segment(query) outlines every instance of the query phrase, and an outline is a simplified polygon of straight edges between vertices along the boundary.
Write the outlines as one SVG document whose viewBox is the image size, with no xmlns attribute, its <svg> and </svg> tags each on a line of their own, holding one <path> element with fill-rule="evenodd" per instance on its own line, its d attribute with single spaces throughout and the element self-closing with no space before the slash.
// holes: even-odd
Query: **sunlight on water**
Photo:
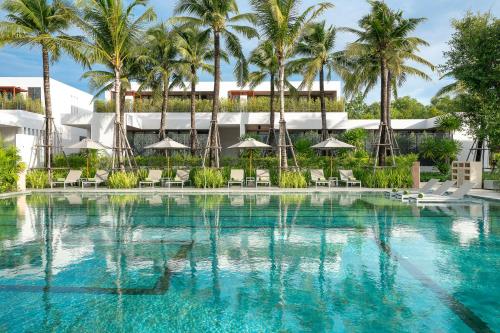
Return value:
<svg viewBox="0 0 500 333">
<path fill-rule="evenodd" d="M 33 195 L 0 200 L 0 332 L 46 331 L 113 332 L 119 331 L 142 332 L 160 331 L 179 332 L 264 332 L 287 331 L 332 332 L 484 332 L 500 330 L 500 285 L 498 281 L 500 265 L 500 203 L 484 201 L 473 204 L 419 207 L 389 200 L 380 196 L 333 193 L 310 195 L 181 195 L 159 196 L 125 195 Z"/>
</svg>

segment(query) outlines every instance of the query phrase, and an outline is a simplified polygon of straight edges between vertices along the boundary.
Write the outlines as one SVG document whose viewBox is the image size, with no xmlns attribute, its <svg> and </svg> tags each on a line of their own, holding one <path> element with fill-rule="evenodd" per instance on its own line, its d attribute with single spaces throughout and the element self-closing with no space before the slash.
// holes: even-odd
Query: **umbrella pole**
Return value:
<svg viewBox="0 0 500 333">
<path fill-rule="evenodd" d="M 90 153 L 90 150 L 87 150 L 87 178 L 90 178 L 89 171 L 89 161 L 90 155 L 89 157 Z"/>
<path fill-rule="evenodd" d="M 252 166 L 253 150 L 254 149 L 250 149 L 250 165 L 249 172 L 249 176 L 251 176 Z"/>
<path fill-rule="evenodd" d="M 165 150 L 165 151 L 167 158 L 167 177 L 171 178 L 170 177 L 170 156 L 168 152 L 168 149 Z"/>
<path fill-rule="evenodd" d="M 330 177 L 333 177 L 333 152 L 330 152 Z"/>
</svg>

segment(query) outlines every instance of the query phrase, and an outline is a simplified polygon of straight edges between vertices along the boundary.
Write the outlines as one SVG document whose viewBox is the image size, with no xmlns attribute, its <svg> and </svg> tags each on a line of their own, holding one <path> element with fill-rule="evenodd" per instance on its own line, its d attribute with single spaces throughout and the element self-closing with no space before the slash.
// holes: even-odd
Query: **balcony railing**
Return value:
<svg viewBox="0 0 500 333">
<path fill-rule="evenodd" d="M 40 100 L 33 100 L 29 98 L 25 98 L 24 96 L 19 94 L 12 98 L 5 95 L 0 95 L 0 109 L 5 110 L 22 110 L 26 111 L 40 114 L 44 114 L 44 109 L 42 105 Z"/>
<path fill-rule="evenodd" d="M 242 101 L 227 99 L 220 100 L 220 112 L 269 112 L 269 98 L 260 98 L 251 98 L 246 101 Z M 289 98 L 285 100 L 285 112 L 321 112 L 319 99 L 313 100 Z M 139 99 L 133 102 L 128 100 L 125 104 L 125 112 L 161 112 L 161 101 L 146 99 L 141 100 Z M 190 99 L 170 98 L 168 105 L 168 112 L 190 112 Z M 114 101 L 101 101 L 94 102 L 94 107 L 96 112 L 114 112 Z M 343 100 L 335 101 L 326 99 L 326 112 L 341 112 L 345 109 Z M 212 108 L 212 100 L 196 100 L 196 112 L 211 112 Z M 274 111 L 279 112 L 279 99 L 274 100 Z"/>
</svg>

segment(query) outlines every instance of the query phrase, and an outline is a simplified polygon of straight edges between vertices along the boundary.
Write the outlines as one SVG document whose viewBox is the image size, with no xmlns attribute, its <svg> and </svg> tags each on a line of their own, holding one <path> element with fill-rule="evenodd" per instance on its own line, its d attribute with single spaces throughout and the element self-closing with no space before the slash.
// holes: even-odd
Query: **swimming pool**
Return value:
<svg viewBox="0 0 500 333">
<path fill-rule="evenodd" d="M 417 207 L 388 200 L 378 195 L 361 195 L 333 193 L 305 195 L 185 195 L 155 196 L 133 195 L 32 195 L 0 200 L 0 332 L 44 331 L 141 332 L 161 331 L 178 332 L 273 332 L 278 331 L 343 332 L 477 332 L 500 331 L 500 203 L 489 201 L 461 205 Z"/>
</svg>

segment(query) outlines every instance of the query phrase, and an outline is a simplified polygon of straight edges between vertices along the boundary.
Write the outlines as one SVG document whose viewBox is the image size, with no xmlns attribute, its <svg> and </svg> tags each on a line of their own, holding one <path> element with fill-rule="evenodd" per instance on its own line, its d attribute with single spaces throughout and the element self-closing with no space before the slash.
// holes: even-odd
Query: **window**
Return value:
<svg viewBox="0 0 500 333">
<path fill-rule="evenodd" d="M 28 87 L 28 97 L 32 99 L 33 100 L 41 100 L 41 88 L 39 87 Z"/>
</svg>

